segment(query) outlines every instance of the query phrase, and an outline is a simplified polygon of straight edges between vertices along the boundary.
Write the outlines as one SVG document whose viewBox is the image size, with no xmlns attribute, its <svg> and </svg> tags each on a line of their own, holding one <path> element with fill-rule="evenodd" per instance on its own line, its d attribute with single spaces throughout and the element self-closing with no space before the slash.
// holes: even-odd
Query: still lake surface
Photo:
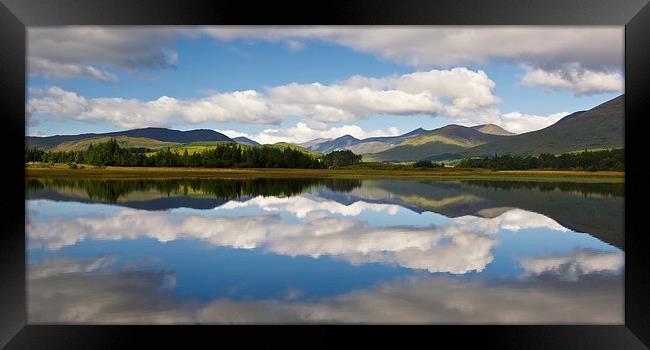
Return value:
<svg viewBox="0 0 650 350">
<path fill-rule="evenodd" d="M 100 324 L 105 323 L 310 323 L 563 324 L 623 324 L 624 214 L 624 184 L 486 181 L 354 180 L 334 179 L 170 180 L 60 180 L 27 178 L 26 182 L 28 323 Z"/>
</svg>

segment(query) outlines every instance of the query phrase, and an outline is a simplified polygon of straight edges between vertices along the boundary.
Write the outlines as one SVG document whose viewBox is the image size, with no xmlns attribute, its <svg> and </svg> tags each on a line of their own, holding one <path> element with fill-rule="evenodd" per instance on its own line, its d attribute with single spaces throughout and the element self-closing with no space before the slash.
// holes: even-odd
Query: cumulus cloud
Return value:
<svg viewBox="0 0 650 350">
<path fill-rule="evenodd" d="M 173 221 L 164 213 L 125 209 L 116 214 L 102 218 L 56 220 L 40 223 L 30 223 L 27 228 L 32 248 L 41 246 L 50 249 L 58 249 L 87 239 L 102 240 L 117 240 L 150 237 L 162 242 L 184 239 L 200 239 L 214 245 L 245 249 L 261 248 L 280 255 L 319 257 L 325 255 L 337 257 L 354 264 L 371 263 L 393 264 L 414 269 L 425 269 L 431 272 L 465 273 L 471 271 L 481 271 L 493 259 L 491 248 L 497 243 L 494 238 L 454 226 L 421 228 L 405 227 L 394 227 L 376 228 L 354 220 L 330 218 L 318 218 L 306 220 L 300 224 L 293 224 L 282 219 L 277 215 L 230 217 L 207 217 L 192 215 L 185 216 L 178 221 Z"/>
<path fill-rule="evenodd" d="M 157 69 L 174 67 L 179 56 L 174 49 L 175 38 L 179 35 L 191 35 L 192 30 L 166 27 L 114 27 L 86 26 L 29 28 L 27 32 L 28 67 L 30 73 L 48 78 L 64 79 L 82 77 L 100 80 L 113 81 L 117 80 L 116 76 L 99 67 L 117 68 L 129 72 L 139 69 Z"/>
<path fill-rule="evenodd" d="M 81 120 L 103 120 L 125 127 L 152 126 L 164 126 L 169 124 L 171 118 L 178 117 L 189 123 L 216 122 L 232 122 L 270 124 L 277 124 L 284 118 L 299 116 L 318 124 L 365 119 L 374 114 L 403 115 L 421 114 L 434 116 L 442 114 L 449 117 L 470 118 L 500 101 L 493 93 L 495 83 L 482 71 L 472 71 L 465 68 L 455 68 L 448 70 L 434 70 L 384 78 L 369 78 L 357 76 L 343 82 L 327 85 L 318 83 L 306 84 L 293 83 L 269 88 L 262 92 L 251 90 L 218 93 L 214 92 L 203 98 L 181 100 L 166 96 L 151 101 L 117 98 L 86 98 L 74 92 L 55 87 L 44 89 L 30 89 L 31 97 L 28 106 L 28 113 L 74 118 Z"/>
<path fill-rule="evenodd" d="M 358 51 L 370 53 L 389 60 L 419 67 L 438 65 L 453 65 L 475 63 L 485 63 L 491 59 L 512 60 L 546 67 L 569 62 L 579 62 L 590 67 L 622 67 L 623 59 L 623 27 L 591 27 L 493 26 L 486 27 L 476 26 L 354 26 L 265 27 L 255 26 L 234 26 L 214 27 L 201 27 L 201 31 L 219 40 L 256 39 L 271 41 L 309 39 L 326 41 L 349 47 Z"/>
<path fill-rule="evenodd" d="M 357 216 L 366 211 L 383 212 L 389 215 L 394 215 L 398 213 L 400 206 L 389 204 L 370 203 L 362 201 L 357 201 L 351 204 L 347 205 L 309 194 L 303 194 L 303 195 L 291 197 L 273 197 L 259 196 L 243 201 L 232 200 L 221 206 L 214 209 L 219 210 L 227 210 L 236 208 L 251 207 L 256 207 L 268 212 L 288 212 L 293 214 L 299 218 L 311 218 L 324 217 L 328 214 L 336 214 L 344 216 Z"/>
<path fill-rule="evenodd" d="M 554 113 L 544 116 L 525 114 L 517 111 L 498 115 L 498 118 L 490 119 L 490 123 L 495 124 L 511 132 L 518 133 L 523 133 L 538 130 L 554 124 L 565 116 L 569 114 L 568 112 L 562 112 Z"/>
<path fill-rule="evenodd" d="M 551 274 L 560 276 L 561 278 L 574 281 L 578 279 L 582 276 L 596 273 L 605 274 L 617 273 L 624 267 L 624 254 L 621 252 L 605 252 L 590 250 L 576 250 L 567 255 L 537 258 L 529 258 L 521 260 L 521 265 L 528 276 L 545 275 Z"/>
<path fill-rule="evenodd" d="M 66 219 L 55 219 L 40 223 L 37 219 L 38 215 L 31 216 L 26 228 L 30 242 L 30 248 L 43 248 L 55 250 L 89 239 L 98 240 L 118 240 L 148 237 L 164 242 L 182 239 L 199 239 L 214 245 L 245 249 L 260 248 L 280 255 L 319 257 L 325 255 L 343 259 L 353 264 L 376 263 L 392 264 L 414 269 L 461 274 L 471 271 L 481 271 L 493 260 L 492 249 L 497 243 L 495 235 L 500 229 L 515 230 L 536 227 L 565 230 L 555 222 L 539 214 L 516 210 L 491 219 L 470 216 L 453 219 L 446 225 L 423 227 L 402 226 L 374 227 L 365 222 L 351 219 L 364 211 L 382 212 L 391 215 L 399 209 L 394 205 L 369 203 L 358 201 L 347 206 L 310 195 L 301 195 L 290 199 L 255 197 L 246 201 L 230 201 L 218 210 L 226 210 L 248 206 L 257 207 L 271 215 L 261 215 L 216 217 L 125 209 L 113 214 L 97 218 L 90 217 Z M 301 222 L 295 223 L 280 216 L 280 212 L 294 214 Z M 338 213 L 342 218 L 330 216 Z"/>
<path fill-rule="evenodd" d="M 538 86 L 553 89 L 566 89 L 578 94 L 589 94 L 623 92 L 624 86 L 624 79 L 620 71 L 594 71 L 582 68 L 579 64 L 571 64 L 552 70 L 547 70 L 540 68 L 526 67 L 526 73 L 521 80 L 523 84 L 531 86 Z"/>
<path fill-rule="evenodd" d="M 58 79 L 81 77 L 111 81 L 117 78 L 104 68 L 117 68 L 130 72 L 144 68 L 156 69 L 173 67 L 179 58 L 174 46 L 176 38 L 206 36 L 222 41 L 241 39 L 279 42 L 292 51 L 304 50 L 306 40 L 319 40 L 333 43 L 388 60 L 422 69 L 437 66 L 447 67 L 470 64 L 485 64 L 492 60 L 506 61 L 531 67 L 522 81 L 528 85 L 563 88 L 579 93 L 622 91 L 623 27 L 577 27 L 492 26 L 488 27 L 466 26 L 459 27 L 447 26 L 365 26 L 361 27 L 339 26 L 280 27 L 275 26 L 132 27 L 70 26 L 49 28 L 29 28 L 28 33 L 28 49 L 30 73 Z M 583 68 L 575 74 L 565 68 L 574 64 Z"/>
<path fill-rule="evenodd" d="M 336 127 L 322 128 L 311 128 L 308 123 L 303 122 L 299 122 L 293 126 L 281 129 L 273 128 L 265 129 L 257 133 L 246 133 L 230 130 L 223 130 L 222 132 L 230 137 L 245 136 L 263 144 L 269 144 L 279 142 L 285 142 L 300 143 L 321 138 L 327 138 L 331 139 L 346 135 L 350 135 L 360 139 L 371 137 L 386 136 L 395 136 L 400 134 L 400 130 L 395 127 L 390 127 L 386 129 L 366 130 L 357 125 L 344 125 Z"/>
<path fill-rule="evenodd" d="M 41 263 L 31 265 L 32 269 L 29 269 L 29 278 L 43 278 L 65 274 L 78 273 L 87 273 L 97 271 L 105 267 L 113 264 L 117 259 L 113 256 L 82 260 L 62 258 L 56 259 L 44 259 Z"/>
<path fill-rule="evenodd" d="M 78 77 L 83 77 L 110 82 L 116 82 L 118 79 L 116 75 L 89 65 L 66 63 L 59 63 L 47 59 L 36 57 L 30 57 L 28 60 L 28 70 L 34 74 L 40 75 L 45 78 L 68 79 Z"/>
<path fill-rule="evenodd" d="M 174 298 L 170 290 L 165 288 L 167 278 L 174 277 L 172 272 L 154 270 L 118 271 L 99 273 L 67 273 L 63 279 L 60 275 L 39 275 L 31 272 L 43 268 L 42 264 L 30 263 L 28 267 L 27 280 L 28 319 L 30 323 L 153 324 L 236 323 L 368 323 L 497 324 L 621 324 L 623 320 L 623 288 L 620 278 L 604 278 L 592 283 L 581 281 L 569 283 L 537 283 L 533 280 L 487 284 L 481 281 L 452 279 L 447 277 L 411 276 L 384 282 L 375 287 L 349 291 L 341 295 L 304 300 L 297 296 L 296 300 L 265 300 L 239 301 L 223 298 L 217 299 L 205 304 L 198 304 Z"/>
<path fill-rule="evenodd" d="M 130 128 L 156 126 L 166 127 L 171 125 L 171 119 L 177 116 L 190 123 L 197 123 L 209 121 L 218 122 L 235 121 L 245 123 L 278 123 L 281 119 L 258 93 L 252 90 L 227 93 L 217 93 L 205 98 L 185 100 L 181 100 L 166 96 L 151 101 L 142 101 L 135 99 L 113 98 L 94 98 L 88 99 L 79 95 L 75 92 L 64 90 L 58 87 L 50 87 L 46 89 L 32 89 L 30 99 L 28 103 L 28 112 L 33 115 L 47 115 L 59 118 L 70 118 L 87 121 L 106 121 L 122 127 Z"/>
</svg>

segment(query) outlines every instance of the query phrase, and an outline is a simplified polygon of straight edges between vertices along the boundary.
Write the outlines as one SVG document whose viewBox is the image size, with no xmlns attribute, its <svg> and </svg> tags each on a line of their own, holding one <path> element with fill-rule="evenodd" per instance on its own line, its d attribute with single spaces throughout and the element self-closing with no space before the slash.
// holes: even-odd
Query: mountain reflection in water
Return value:
<svg viewBox="0 0 650 350">
<path fill-rule="evenodd" d="M 358 323 L 623 323 L 623 184 L 480 181 L 432 181 L 343 179 L 157 180 L 59 180 L 26 178 L 28 253 L 28 316 L 31 323 Z"/>
</svg>

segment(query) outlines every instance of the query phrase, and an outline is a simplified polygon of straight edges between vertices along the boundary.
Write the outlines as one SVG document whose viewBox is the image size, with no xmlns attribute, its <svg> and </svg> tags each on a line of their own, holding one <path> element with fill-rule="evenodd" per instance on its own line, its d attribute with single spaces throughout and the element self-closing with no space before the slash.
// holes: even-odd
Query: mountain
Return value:
<svg viewBox="0 0 650 350">
<path fill-rule="evenodd" d="M 200 141 L 226 141 L 235 142 L 225 135 L 213 130 L 205 129 L 200 129 L 184 131 L 162 128 L 151 128 L 145 128 L 114 132 L 104 133 L 91 133 L 75 135 L 58 135 L 45 137 L 27 136 L 26 141 L 27 146 L 31 147 L 52 148 L 66 142 L 101 137 L 105 137 L 126 136 L 136 138 L 146 138 L 165 142 L 184 143 L 188 143 Z"/>
<path fill-rule="evenodd" d="M 415 161 L 449 154 L 451 158 L 458 158 L 457 154 L 460 154 L 475 146 L 495 141 L 501 138 L 512 137 L 510 136 L 495 135 L 482 132 L 474 128 L 452 124 L 440 128 L 425 132 L 405 140 L 394 147 L 381 152 L 366 155 L 363 160 L 374 161 L 383 161 L 394 162 Z"/>
<path fill-rule="evenodd" d="M 311 150 L 323 153 L 328 153 L 339 150 L 343 150 L 352 145 L 357 144 L 360 140 L 350 135 L 345 135 L 335 139 L 323 142 L 310 147 Z"/>
<path fill-rule="evenodd" d="M 469 150 L 466 155 L 473 156 L 484 156 L 498 154 L 529 155 L 537 155 L 541 153 L 547 153 L 558 154 L 589 149 L 624 148 L 624 94 L 586 111 L 576 112 L 565 117 L 554 124 L 540 130 L 502 138 L 486 144 L 480 145 Z"/>
<path fill-rule="evenodd" d="M 124 148 L 147 148 L 154 149 L 163 147 L 176 145 L 177 143 L 160 141 L 148 138 L 140 137 L 116 136 L 104 136 L 100 137 L 96 137 L 73 141 L 66 141 L 50 149 L 53 151 L 80 151 L 88 149 L 88 145 L 109 142 L 111 139 L 115 139 L 119 145 Z"/>
<path fill-rule="evenodd" d="M 325 142 L 333 140 L 330 138 L 318 138 L 313 140 L 297 144 L 299 145 L 299 146 L 311 149 L 313 147 Z"/>
<path fill-rule="evenodd" d="M 232 138 L 232 140 L 239 144 L 242 144 L 252 146 L 257 146 L 261 144 L 251 139 L 241 136 L 243 137 L 238 137 Z"/>
<path fill-rule="evenodd" d="M 302 146 L 319 152 L 328 153 L 333 151 L 346 149 L 358 154 L 376 153 L 391 148 L 400 143 L 408 139 L 429 131 L 419 128 L 410 132 L 396 136 L 372 137 L 364 139 L 357 139 L 349 135 L 346 135 L 333 140 L 322 138 L 299 144 Z"/>
<path fill-rule="evenodd" d="M 481 125 L 473 126 L 472 128 L 486 134 L 497 135 L 507 136 L 511 135 L 515 135 L 515 133 L 510 132 L 497 125 L 493 124 L 485 124 Z"/>
<path fill-rule="evenodd" d="M 361 142 L 383 142 L 397 144 L 410 138 L 426 133 L 431 131 L 419 128 L 404 134 L 397 136 L 374 137 L 368 138 L 361 140 Z"/>
<path fill-rule="evenodd" d="M 582 114 L 587 111 L 578 111 L 565 116 L 557 122 L 555 123 L 562 123 L 575 118 L 576 117 Z"/>
<path fill-rule="evenodd" d="M 356 145 L 352 145 L 347 148 L 357 154 L 367 154 L 380 152 L 392 148 L 406 140 L 430 131 L 420 128 L 419 128 L 405 134 L 396 136 L 378 137 L 373 137 L 360 140 Z"/>
</svg>

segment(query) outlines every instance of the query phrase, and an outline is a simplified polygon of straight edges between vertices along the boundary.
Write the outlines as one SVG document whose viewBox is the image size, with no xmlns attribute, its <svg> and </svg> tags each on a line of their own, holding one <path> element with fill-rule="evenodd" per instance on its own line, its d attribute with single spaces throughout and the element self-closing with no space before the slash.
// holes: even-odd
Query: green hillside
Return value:
<svg viewBox="0 0 650 350">
<path fill-rule="evenodd" d="M 177 144 L 170 145 L 170 150 L 177 153 L 182 154 L 186 151 L 191 155 L 198 152 L 199 153 L 206 150 L 214 148 L 219 145 L 226 144 L 233 144 L 233 142 L 227 141 L 200 141 L 196 142 Z M 147 154 L 150 155 L 156 152 L 151 152 Z M 245 147 L 244 144 L 240 146 Z"/>
<path fill-rule="evenodd" d="M 509 136 L 490 143 L 480 145 L 469 150 L 465 155 L 474 156 L 484 156 L 498 154 L 527 155 L 537 155 L 541 153 L 559 154 L 587 149 L 607 149 L 624 147 L 624 94 L 582 113 L 570 115 L 552 125 L 540 130 L 518 135 Z"/>
<path fill-rule="evenodd" d="M 295 144 L 284 142 L 278 142 L 274 144 L 266 144 L 262 146 L 276 147 L 282 149 L 288 148 L 300 151 L 313 157 L 316 157 L 322 155 L 320 152 L 313 151 L 304 147 Z"/>
<path fill-rule="evenodd" d="M 383 142 L 374 141 L 370 142 L 365 142 L 350 146 L 346 148 L 356 154 L 363 154 L 361 155 L 372 153 L 376 153 L 384 151 L 394 147 L 394 145 L 389 143 Z"/>
<path fill-rule="evenodd" d="M 148 138 L 140 137 L 118 136 L 104 136 L 102 137 L 90 138 L 74 141 L 65 142 L 51 149 L 53 151 L 79 151 L 86 150 L 90 144 L 95 144 L 104 143 L 114 139 L 118 142 L 119 146 L 125 148 L 150 148 L 154 149 L 174 145 L 177 143 L 160 141 Z"/>
<path fill-rule="evenodd" d="M 208 141 L 206 142 L 196 142 L 185 144 L 173 144 L 170 146 L 170 150 L 176 153 L 183 154 L 187 150 L 188 154 L 199 153 L 216 147 L 216 146 L 233 142 L 221 141 Z M 238 144 L 238 146 L 242 148 L 259 147 L 270 147 L 283 149 L 288 148 L 300 151 L 313 157 L 322 155 L 319 153 L 294 144 L 282 142 L 279 142 L 274 144 L 267 144 L 258 146 L 254 145 Z M 149 152 L 148 155 L 151 155 L 155 153 L 155 152 Z"/>
<path fill-rule="evenodd" d="M 510 136 L 504 136 L 488 134 L 484 133 L 472 128 L 453 124 L 412 137 L 406 140 L 394 147 L 381 152 L 364 155 L 364 161 L 387 161 L 392 162 L 415 161 L 429 158 L 445 154 L 460 154 L 475 146 Z"/>
<path fill-rule="evenodd" d="M 401 145 L 379 153 L 371 154 L 367 154 L 363 156 L 363 161 L 375 161 L 398 162 L 402 162 L 415 161 L 429 158 L 433 155 L 448 154 L 459 154 L 467 150 L 467 148 L 457 145 L 434 141 L 420 145 Z"/>
<path fill-rule="evenodd" d="M 497 125 L 493 124 L 485 124 L 481 125 L 473 126 L 472 128 L 479 131 L 483 133 L 495 135 L 505 135 L 503 136 L 515 135 L 515 133 L 510 132 Z"/>
</svg>

